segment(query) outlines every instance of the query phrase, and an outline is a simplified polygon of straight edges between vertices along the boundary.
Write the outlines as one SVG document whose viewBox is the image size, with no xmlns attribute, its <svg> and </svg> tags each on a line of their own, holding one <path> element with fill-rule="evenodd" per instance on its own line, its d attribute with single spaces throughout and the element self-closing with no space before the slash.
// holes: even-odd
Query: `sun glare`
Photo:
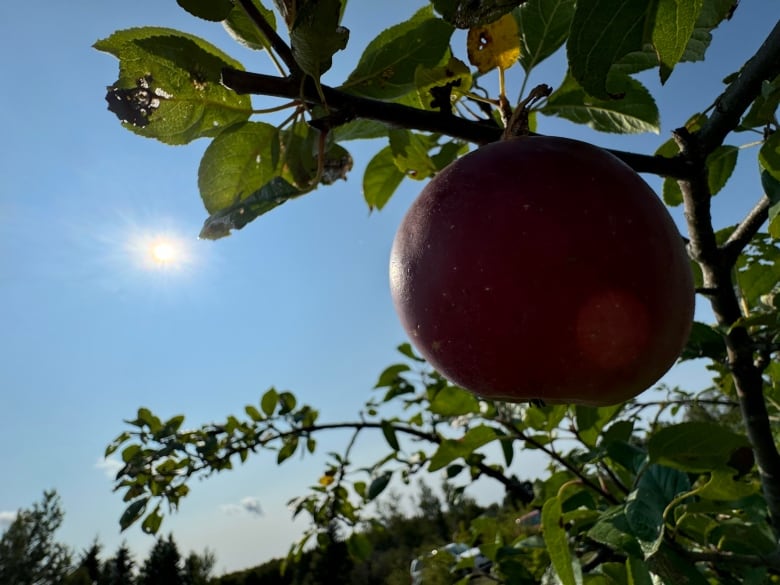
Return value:
<svg viewBox="0 0 780 585">
<path fill-rule="evenodd" d="M 153 243 L 149 251 L 153 260 L 160 264 L 172 264 L 176 262 L 178 254 L 175 245 L 169 241 L 165 240 L 160 240 Z"/>
<path fill-rule="evenodd" d="M 193 261 L 192 247 L 187 240 L 174 232 L 168 230 L 157 232 L 143 232 L 134 234 L 130 237 L 126 248 L 133 262 L 141 268 L 147 271 L 179 272 L 191 269 Z"/>
</svg>

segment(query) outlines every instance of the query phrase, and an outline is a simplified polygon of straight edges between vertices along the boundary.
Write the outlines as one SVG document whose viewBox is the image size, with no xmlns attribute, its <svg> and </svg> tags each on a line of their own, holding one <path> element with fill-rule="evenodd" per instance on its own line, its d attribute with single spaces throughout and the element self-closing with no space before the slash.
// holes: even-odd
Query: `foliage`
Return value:
<svg viewBox="0 0 780 585">
<path fill-rule="evenodd" d="M 54 535 L 61 525 L 64 515 L 59 497 L 55 491 L 45 491 L 41 501 L 33 504 L 32 508 L 19 510 L 16 517 L 0 538 L 0 585 L 30 585 L 49 584 L 54 585 L 63 583 L 69 572 L 71 561 L 69 549 L 54 540 Z"/>
<path fill-rule="evenodd" d="M 780 455 L 777 448 L 780 392 L 780 266 L 777 242 L 780 226 L 780 146 L 777 111 L 780 100 L 780 26 L 708 102 L 651 155 L 613 151 L 636 170 L 664 177 L 663 200 L 670 206 L 684 205 L 689 253 L 701 297 L 712 305 L 714 324 L 696 323 L 681 360 L 706 360 L 713 386 L 698 394 L 667 388 L 665 397 L 601 408 L 497 403 L 479 399 L 431 372 L 407 343 L 398 347 L 404 359 L 381 372 L 373 395 L 353 422 L 321 422 L 314 406 L 299 404 L 293 393 L 270 388 L 241 415 L 188 430 L 181 415 L 163 421 L 144 407 L 105 453 L 119 453 L 124 463 L 115 483 L 128 505 L 120 521 L 123 530 L 138 521 L 145 532 L 158 533 L 166 507 L 177 509 L 193 477 L 225 471 L 261 452 L 272 452 L 279 465 L 297 453 L 315 453 L 319 434 L 334 429 L 350 429 L 353 435 L 341 453 L 329 453 L 320 481 L 291 502 L 294 515 L 308 514 L 311 528 L 291 549 L 290 559 L 301 559 L 309 542 L 325 547 L 343 542 L 353 559 L 364 561 L 378 544 L 367 536 L 378 521 L 368 510 L 396 479 L 407 483 L 418 472 L 444 472 L 460 495 L 475 480 L 499 480 L 512 500 L 528 495 L 511 468 L 517 453 L 530 448 L 548 457 L 548 475 L 535 481 L 533 505 L 541 511 L 540 534 L 507 535 L 490 516 L 471 520 L 461 536 L 480 545 L 493 564 L 492 580 L 509 583 L 759 583 L 780 581 Z M 289 200 L 346 177 L 353 162 L 343 143 L 367 137 L 384 141 L 364 172 L 363 189 L 369 209 L 382 209 L 402 180 L 430 178 L 471 147 L 535 128 L 545 116 L 556 116 L 610 133 L 658 132 L 659 112 L 654 98 L 636 75 L 653 69 L 664 83 L 680 61 L 703 61 L 714 31 L 737 10 L 751 10 L 730 0 L 627 2 L 620 0 L 494 0 L 483 2 L 436 0 L 369 42 L 353 72 L 337 88 L 323 85 L 320 78 L 349 40 L 340 22 L 346 1 L 276 0 L 274 13 L 257 0 L 180 1 L 195 16 L 223 23 L 240 43 L 269 54 L 280 75 L 248 73 L 235 60 L 201 39 L 176 31 L 151 27 L 120 31 L 94 45 L 120 59 L 119 78 L 108 90 L 109 108 L 135 133 L 175 145 L 209 137 L 197 179 L 208 216 L 200 236 L 219 239 Z M 724 226 L 712 225 L 711 197 L 746 196 L 729 183 L 737 161 L 752 152 L 739 146 L 750 135 L 764 191 L 750 213 Z M 530 71 L 559 50 L 568 63 L 550 94 L 511 106 L 503 79 L 510 71 L 523 76 L 523 99 Z M 359 467 L 351 461 L 352 445 L 368 431 L 380 433 L 388 447 L 376 460 Z M 273 111 L 291 110 L 279 125 L 255 119 L 272 112 L 253 110 L 248 93 L 289 99 Z M 471 29 L 466 57 L 452 39 L 455 28 Z M 482 82 L 495 71 L 498 93 L 490 96 Z M 345 533 L 343 541 L 332 538 L 334 526 Z"/>
</svg>

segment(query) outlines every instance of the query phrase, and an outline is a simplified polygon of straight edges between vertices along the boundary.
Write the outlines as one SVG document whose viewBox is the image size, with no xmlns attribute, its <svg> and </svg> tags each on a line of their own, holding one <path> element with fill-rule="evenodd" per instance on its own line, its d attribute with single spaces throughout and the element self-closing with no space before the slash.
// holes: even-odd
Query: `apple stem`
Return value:
<svg viewBox="0 0 780 585">
<path fill-rule="evenodd" d="M 531 134 L 530 127 L 529 118 L 532 106 L 541 100 L 547 98 L 552 92 L 552 88 L 545 84 L 541 84 L 532 89 L 528 96 L 519 102 L 514 112 L 506 124 L 502 139 L 505 140 L 521 136 L 527 136 Z"/>
</svg>

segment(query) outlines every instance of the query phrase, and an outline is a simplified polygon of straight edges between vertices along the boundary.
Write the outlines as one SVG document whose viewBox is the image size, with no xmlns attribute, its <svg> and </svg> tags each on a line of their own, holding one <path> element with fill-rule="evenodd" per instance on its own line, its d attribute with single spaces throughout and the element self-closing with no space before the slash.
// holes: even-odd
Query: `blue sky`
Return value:
<svg viewBox="0 0 780 585">
<path fill-rule="evenodd" d="M 0 64 L 3 75 L 0 110 L 5 145 L 0 160 L 0 308 L 5 326 L 0 341 L 0 520 L 38 500 L 44 489 L 58 489 L 67 514 L 60 538 L 79 550 L 98 537 L 110 555 L 124 538 L 142 558 L 153 540 L 135 527 L 120 535 L 117 522 L 123 507 L 100 460 L 104 448 L 141 405 L 165 417 L 182 412 L 193 425 L 239 413 L 270 385 L 290 389 L 320 410 L 322 420 L 352 419 L 368 396 L 379 372 L 396 358 L 394 347 L 405 339 L 392 308 L 387 285 L 387 260 L 395 228 L 421 185 L 407 180 L 383 212 L 369 214 L 361 195 L 362 170 L 379 143 L 348 143 L 356 164 L 348 180 L 281 207 L 227 239 L 211 242 L 196 240 L 205 215 L 197 193 L 197 168 L 206 141 L 175 148 L 130 134 L 106 109 L 104 90 L 117 77 L 117 61 L 90 46 L 117 29 L 143 25 L 169 26 L 205 37 L 243 62 L 248 69 L 273 72 L 267 58 L 235 45 L 219 25 L 195 20 L 170 0 L 126 2 L 84 0 L 74 3 L 0 3 Z M 316 457 L 275 467 L 274 457 L 260 455 L 235 471 L 194 485 L 179 514 L 165 520 L 183 550 L 215 550 L 218 571 L 239 569 L 285 553 L 304 526 L 292 522 L 285 503 L 318 479 L 322 460 Z M 720 26 L 705 64 L 681 65 L 659 95 L 663 136 L 601 136 L 556 120 L 541 119 L 540 132 L 588 139 L 599 145 L 650 153 L 690 115 L 707 107 L 722 87 L 721 80 L 753 53 L 777 19 L 777 2 L 766 0 L 740 5 L 733 20 Z M 344 19 L 352 34 L 348 50 L 337 54 L 326 80 L 337 84 L 354 67 L 365 44 L 386 26 L 410 16 L 421 2 L 397 0 L 387 7 L 353 0 Z M 743 152 L 734 182 L 714 203 L 717 224 L 726 225 L 750 208 L 759 195 L 754 150 Z M 186 251 L 186 261 L 174 269 L 150 265 L 142 251 L 158 236 L 169 236 Z M 698 389 L 707 383 L 699 365 L 673 370 L 667 381 Z M 563 76 L 560 59 L 553 58 L 531 81 L 555 85 Z M 520 88 L 520 68 L 508 73 L 510 96 Z M 486 500 L 500 496 L 493 488 L 475 488 L 474 494 Z M 343 436 L 324 439 L 323 452 L 338 447 Z M 539 468 L 520 456 L 525 476 Z M 466 53 L 455 36 L 455 53 Z M 651 91 L 659 85 L 648 75 Z M 277 103 L 257 100 L 258 107 Z"/>
</svg>

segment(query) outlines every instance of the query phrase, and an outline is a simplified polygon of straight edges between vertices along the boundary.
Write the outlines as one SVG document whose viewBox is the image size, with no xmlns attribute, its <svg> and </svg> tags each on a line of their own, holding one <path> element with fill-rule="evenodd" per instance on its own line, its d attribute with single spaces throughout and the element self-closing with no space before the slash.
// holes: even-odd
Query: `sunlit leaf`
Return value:
<svg viewBox="0 0 780 585">
<path fill-rule="evenodd" d="M 431 68 L 439 65 L 449 50 L 449 41 L 453 31 L 452 27 L 440 19 L 434 18 L 430 8 L 422 8 L 411 18 L 384 31 L 367 45 L 357 65 L 341 88 L 349 93 L 382 99 L 389 99 L 399 97 L 416 90 L 415 73 L 419 66 Z"/>
<path fill-rule="evenodd" d="M 546 501 L 542 509 L 542 526 L 545 544 L 556 574 L 562 585 L 577 585 L 582 583 L 582 575 L 578 573 L 579 565 L 573 565 L 574 558 L 569 547 L 568 536 L 563 524 L 561 502 L 559 497 L 553 497 Z"/>
<path fill-rule="evenodd" d="M 227 17 L 223 22 L 223 25 L 232 38 L 242 45 L 251 49 L 258 50 L 269 49 L 269 44 L 267 38 L 260 31 L 257 26 L 247 14 L 243 8 L 236 2 Z M 274 12 L 266 8 L 257 0 L 253 0 L 253 3 L 265 20 L 272 28 L 276 29 L 276 21 Z"/>
<path fill-rule="evenodd" d="M 256 191 L 244 199 L 228 207 L 213 214 L 205 221 L 200 233 L 199 238 L 213 240 L 228 236 L 232 230 L 239 230 L 261 215 L 293 198 L 300 196 L 301 191 L 280 177 L 275 177 Z"/>
<path fill-rule="evenodd" d="M 479 401 L 474 394 L 463 389 L 455 386 L 448 385 L 437 392 L 430 404 L 429 409 L 432 413 L 444 416 L 457 416 L 466 414 L 479 412 Z"/>
<path fill-rule="evenodd" d="M 228 129 L 212 140 L 202 157 L 198 173 L 198 184 L 202 200 L 207 211 L 212 214 L 225 209 L 241 201 L 258 190 L 276 175 L 279 162 L 279 135 L 276 127 L 260 122 L 247 122 Z"/>
<path fill-rule="evenodd" d="M 119 79 L 107 92 L 109 107 L 133 132 L 171 144 L 183 144 L 200 137 L 217 135 L 226 127 L 247 119 L 251 113 L 251 101 L 249 96 L 238 94 L 221 85 L 221 71 L 226 67 L 243 69 L 239 63 L 211 44 L 197 37 L 171 29 L 152 27 L 119 30 L 109 37 L 95 43 L 94 47 L 117 57 L 120 61 Z"/>
<path fill-rule="evenodd" d="M 563 45 L 568 36 L 576 4 L 576 0 L 528 0 L 512 12 L 519 26 L 520 50 L 520 62 L 527 74 L 537 65 L 556 51 Z"/>
<path fill-rule="evenodd" d="M 697 490 L 697 496 L 706 499 L 721 501 L 737 500 L 760 492 L 760 484 L 755 480 L 750 479 L 744 480 L 734 478 L 734 471 L 730 469 L 722 468 L 712 470 L 710 477 L 706 484 Z"/>
<path fill-rule="evenodd" d="M 370 210 L 383 208 L 405 177 L 404 173 L 400 171 L 395 163 L 391 147 L 386 146 L 375 154 L 368 163 L 364 172 L 363 181 L 363 196 Z"/>
<path fill-rule="evenodd" d="M 667 80 L 675 65 L 680 61 L 692 35 L 703 5 L 703 0 L 658 0 L 655 4 L 655 11 L 651 35 L 651 39 L 660 61 L 660 76 L 662 84 Z"/>
<path fill-rule="evenodd" d="M 390 146 L 394 162 L 397 167 L 404 175 L 414 179 L 421 180 L 432 176 L 438 170 L 429 153 L 436 143 L 436 138 L 432 136 L 418 133 L 403 129 L 394 129 L 389 132 Z"/>
<path fill-rule="evenodd" d="M 648 9 L 647 3 L 628 0 L 593 0 L 589 2 L 578 2 L 575 11 L 567 44 L 567 53 L 571 70 L 573 76 L 589 95 L 603 99 L 608 99 L 618 96 L 624 92 L 628 77 L 624 75 L 610 76 L 611 67 L 629 53 L 642 50 Z"/>
<path fill-rule="evenodd" d="M 346 48 L 349 36 L 349 30 L 339 25 L 342 4 L 341 0 L 317 0 L 303 3 L 290 32 L 291 46 L 294 58 L 303 71 L 316 79 L 332 67 L 332 56 L 337 52 Z"/>
<path fill-rule="evenodd" d="M 634 133 L 649 132 L 658 133 L 660 128 L 660 118 L 656 104 L 651 94 L 638 81 L 628 78 L 625 83 L 622 96 L 618 99 L 599 99 L 588 95 L 570 73 L 564 81 L 549 97 L 544 105 L 539 111 L 544 114 L 559 116 L 577 123 L 584 124 L 598 131 L 617 133 Z"/>
<path fill-rule="evenodd" d="M 272 388 L 264 393 L 261 399 L 261 408 L 263 412 L 267 416 L 272 416 L 275 410 L 279 400 L 279 396 L 276 390 Z"/>
<path fill-rule="evenodd" d="M 722 145 L 717 148 L 707 157 L 708 179 L 710 194 L 714 196 L 724 187 L 731 176 L 736 165 L 739 151 L 737 147 L 730 145 Z"/>
<path fill-rule="evenodd" d="M 517 22 L 511 14 L 507 14 L 496 21 L 470 28 L 467 37 L 467 52 L 470 63 L 476 67 L 481 74 L 496 68 L 507 69 L 517 61 L 520 55 L 520 42 Z"/>
</svg>

